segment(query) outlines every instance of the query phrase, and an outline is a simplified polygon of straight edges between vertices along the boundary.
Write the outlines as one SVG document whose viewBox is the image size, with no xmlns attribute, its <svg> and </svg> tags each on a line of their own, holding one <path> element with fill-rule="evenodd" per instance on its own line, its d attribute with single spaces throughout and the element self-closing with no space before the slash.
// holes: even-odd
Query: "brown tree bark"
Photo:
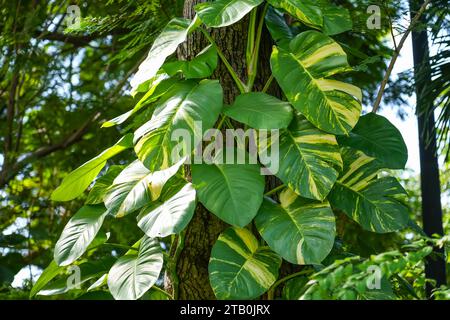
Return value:
<svg viewBox="0 0 450 320">
<path fill-rule="evenodd" d="M 178 288 L 176 298 L 184 300 L 185 299 L 201 300 L 206 299 L 216 299 L 210 286 L 208 274 L 208 264 L 212 247 L 221 232 L 228 226 L 221 221 L 200 204 L 198 204 L 195 214 L 186 230 L 184 238 L 184 245 L 177 262 L 176 268 Z M 239 22 L 226 28 L 208 30 L 240 78 L 246 83 L 247 78 L 246 67 L 246 50 L 248 27 L 248 16 Z M 264 29 L 262 37 L 258 73 L 255 83 L 255 90 L 261 90 L 271 74 L 269 61 L 272 45 L 268 31 Z M 184 60 L 190 60 L 209 44 L 201 32 L 196 32 L 190 36 L 178 51 L 178 58 Z M 224 103 L 230 104 L 240 92 L 223 64 L 221 62 L 212 78 L 219 79 L 224 91 Z M 205 0 L 186 0 L 184 10 L 184 17 L 192 19 L 195 15 L 193 6 Z M 271 189 L 278 183 L 274 178 L 267 179 L 266 188 Z M 279 95 L 279 90 L 274 83 L 270 89 L 271 94 Z M 166 286 L 171 287 L 171 279 L 167 279 Z"/>
</svg>

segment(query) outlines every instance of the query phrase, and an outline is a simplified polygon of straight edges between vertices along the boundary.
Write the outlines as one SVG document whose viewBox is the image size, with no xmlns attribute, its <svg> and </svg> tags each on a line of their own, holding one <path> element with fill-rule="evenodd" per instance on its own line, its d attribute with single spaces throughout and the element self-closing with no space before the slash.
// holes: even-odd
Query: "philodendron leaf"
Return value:
<svg viewBox="0 0 450 320">
<path fill-rule="evenodd" d="M 333 208 L 341 210 L 358 223 L 366 230 L 379 233 L 384 233 L 396 231 L 405 227 L 408 223 L 408 209 L 401 199 L 406 195 L 406 192 L 397 180 L 392 177 L 388 177 L 376 178 L 379 172 L 381 167 L 375 158 L 369 157 L 360 151 L 348 148 L 342 148 L 341 152 L 344 162 L 344 168 L 342 173 L 329 195 L 328 198 Z"/>
<path fill-rule="evenodd" d="M 320 9 L 314 1 L 310 0 L 267 0 L 273 7 L 283 9 L 292 16 L 296 18 L 306 25 L 315 28 L 321 28 L 323 25 L 323 17 L 322 13 Z"/>
<path fill-rule="evenodd" d="M 181 72 L 185 79 L 206 78 L 212 75 L 216 68 L 217 67 L 218 59 L 217 51 L 214 46 L 210 45 L 203 50 L 194 58 L 190 61 L 177 61 L 164 64 L 163 69 L 171 76 L 173 76 L 179 72 Z"/>
<path fill-rule="evenodd" d="M 163 256 L 161 248 L 157 240 L 144 236 L 141 240 L 137 251 L 130 250 L 127 254 L 118 259 L 109 272 L 107 281 L 110 292 L 116 300 L 136 300 L 146 293 L 157 281 L 163 265 Z"/>
<path fill-rule="evenodd" d="M 260 166 L 257 164 L 249 164 L 247 161 L 243 164 L 238 164 L 236 160 L 232 163 L 226 163 L 225 152 L 218 152 L 213 160 L 211 164 L 196 164 L 192 165 L 192 180 L 196 188 L 199 201 L 210 211 L 224 221 L 232 225 L 243 227 L 250 223 L 257 213 L 263 199 L 264 187 L 264 178 L 260 172 Z"/>
<path fill-rule="evenodd" d="M 205 80 L 198 82 L 191 80 L 185 80 L 177 83 L 164 95 L 155 110 L 151 119 L 135 132 L 135 150 L 139 158 L 150 170 L 155 171 L 167 168 L 174 164 L 178 157 L 190 156 L 197 141 L 202 141 L 203 133 L 214 125 L 220 114 L 223 104 L 223 89 L 217 80 Z M 177 157 L 173 157 L 175 153 Z"/>
<path fill-rule="evenodd" d="M 214 28 L 229 26 L 239 21 L 254 8 L 261 4 L 264 0 L 215 0 L 217 1 L 200 3 L 195 6 L 195 10 L 203 23 L 209 27 L 216 27 Z"/>
<path fill-rule="evenodd" d="M 270 95 L 258 92 L 239 95 L 231 106 L 224 109 L 224 114 L 225 114 L 233 119 L 248 125 L 253 128 L 258 129 L 274 129 L 287 128 L 293 117 L 293 110 L 289 103 L 280 100 Z"/>
<path fill-rule="evenodd" d="M 213 246 L 208 268 L 211 285 L 215 294 L 218 299 L 253 299 L 258 297 L 264 293 L 271 287 L 278 277 L 279 268 L 281 264 L 281 258 L 267 247 L 263 247 L 259 245 L 258 241 L 251 232 L 246 229 L 231 227 L 224 231 Z"/>
<path fill-rule="evenodd" d="M 84 191 L 101 171 L 106 164 L 107 160 L 121 152 L 132 147 L 132 134 L 127 134 L 122 138 L 113 146 L 107 149 L 97 156 L 70 173 L 69 175 L 64 178 L 61 184 L 51 195 L 51 199 L 55 201 L 69 201 L 74 199 L 83 193 Z"/>
<path fill-rule="evenodd" d="M 289 189 L 285 189 L 280 196 L 281 206 L 270 199 L 266 198 L 263 203 L 255 220 L 256 227 L 263 238 L 273 250 L 290 263 L 305 265 L 306 264 L 319 264 L 330 252 L 333 247 L 336 229 L 334 215 L 328 202 L 319 202 L 299 197 L 296 193 Z"/>
<path fill-rule="evenodd" d="M 330 76 L 349 70 L 349 66 L 345 52 L 333 39 L 317 31 L 306 31 L 295 37 L 291 42 L 288 50 L 274 47 L 271 58 L 271 65 L 273 73 L 290 103 L 318 128 L 327 132 L 335 134 L 348 134 L 356 124 L 360 115 L 362 94 L 358 87 L 340 81 L 329 79 Z"/>
<path fill-rule="evenodd" d="M 360 118 L 359 122 L 348 136 L 339 136 L 338 141 L 340 145 L 347 146 L 362 151 L 367 155 L 375 158 L 381 163 L 384 168 L 397 169 L 404 169 L 408 158 L 408 152 L 407 147 L 399 130 L 384 117 L 373 113 L 368 113 Z"/>
<path fill-rule="evenodd" d="M 143 208 L 137 218 L 139 227 L 146 233 L 146 235 L 153 238 L 158 237 L 162 238 L 172 234 L 176 234 L 182 231 L 188 224 L 193 217 L 196 203 L 196 193 L 191 183 L 187 183 L 183 188 L 170 197 L 165 198 L 164 196 L 158 201 L 154 202 Z"/>
<path fill-rule="evenodd" d="M 154 77 L 157 73 L 167 57 L 174 53 L 179 45 L 186 40 L 188 34 L 194 31 L 198 27 L 199 23 L 197 16 L 193 21 L 181 18 L 175 18 L 170 21 L 155 40 L 145 61 L 141 64 L 137 73 L 135 74 L 130 83 L 132 88 L 132 92 L 135 92 L 139 85 Z"/>
<path fill-rule="evenodd" d="M 311 124 L 303 117 L 296 116 L 288 129 L 281 132 L 279 139 L 279 156 L 266 163 L 267 167 L 278 168 L 278 171 L 273 173 L 298 194 L 306 198 L 321 200 L 325 199 L 332 188 L 337 178 L 342 167 L 342 160 L 337 142 L 335 136 L 326 133 L 318 129 Z M 259 153 L 272 154 L 272 142 L 270 138 L 266 140 L 261 138 L 259 142 Z M 279 161 L 278 165 L 271 162 Z"/>
<path fill-rule="evenodd" d="M 150 202 L 158 199 L 164 185 L 171 177 L 175 175 L 183 163 L 185 158 L 169 168 L 161 171 L 152 172 L 145 167 L 139 160 L 136 160 L 127 167 L 115 178 L 113 183 L 107 190 L 104 198 L 104 202 L 109 214 L 117 217 L 121 217 L 141 208 Z"/>
<path fill-rule="evenodd" d="M 67 266 L 79 258 L 83 254 L 97 234 L 103 223 L 103 221 L 106 215 L 106 210 L 102 204 L 97 206 L 84 206 L 72 217 L 66 225 L 60 237 L 55 246 L 54 258 L 57 264 L 61 266 Z"/>
<path fill-rule="evenodd" d="M 87 198 L 86 203 L 91 205 L 103 203 L 103 198 L 108 187 L 112 185 L 114 180 L 123 169 L 123 166 L 113 165 L 108 170 L 104 175 L 97 179 L 94 185 L 90 191 Z"/>
</svg>

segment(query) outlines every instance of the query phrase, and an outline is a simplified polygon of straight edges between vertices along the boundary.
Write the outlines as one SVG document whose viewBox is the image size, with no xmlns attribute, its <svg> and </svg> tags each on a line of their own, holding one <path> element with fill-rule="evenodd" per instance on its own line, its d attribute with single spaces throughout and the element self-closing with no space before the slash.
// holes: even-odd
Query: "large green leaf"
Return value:
<svg viewBox="0 0 450 320">
<path fill-rule="evenodd" d="M 161 248 L 157 240 L 144 236 L 140 242 L 137 252 L 132 250 L 125 255 L 118 259 L 109 272 L 107 281 L 110 292 L 116 300 L 136 300 L 146 293 L 157 281 L 163 265 L 163 256 Z"/>
<path fill-rule="evenodd" d="M 66 266 L 72 263 L 82 255 L 95 237 L 102 225 L 107 212 L 102 204 L 97 206 L 84 206 L 72 217 L 66 225 L 60 237 L 55 246 L 54 258 L 57 264 L 61 266 Z"/>
<path fill-rule="evenodd" d="M 381 166 L 375 159 L 366 155 L 360 151 L 348 148 L 343 148 L 341 152 L 344 162 L 344 168 L 342 173 L 329 195 L 328 198 L 333 208 L 341 210 L 358 223 L 366 230 L 379 233 L 393 232 L 404 228 L 408 222 L 408 208 L 404 205 L 402 198 L 407 194 L 396 178 L 390 177 L 377 178 Z"/>
<path fill-rule="evenodd" d="M 339 136 L 338 139 L 339 144 L 351 147 L 363 151 L 366 155 L 377 158 L 385 168 L 396 169 L 404 169 L 408 158 L 408 152 L 407 147 L 398 129 L 382 116 L 372 113 L 368 113 L 360 118 L 359 122 L 348 136 Z"/>
<path fill-rule="evenodd" d="M 246 229 L 231 227 L 224 231 L 219 237 L 212 249 L 208 270 L 211 285 L 215 294 L 218 299 L 253 299 L 259 297 L 271 287 L 278 277 L 278 273 L 281 262 L 281 258 L 267 247 L 261 247 L 252 233 Z"/>
<path fill-rule="evenodd" d="M 32 298 L 63 270 L 64 268 L 60 266 L 53 260 L 52 261 L 44 270 L 39 277 L 39 278 L 33 286 L 30 292 L 30 293 L 29 297 Z"/>
<path fill-rule="evenodd" d="M 261 4 L 264 0 L 215 0 L 217 1 L 200 3 L 195 6 L 195 10 L 203 23 L 209 27 L 223 27 L 231 25 L 239 21 L 254 8 Z"/>
<path fill-rule="evenodd" d="M 146 233 L 146 235 L 153 238 L 158 237 L 165 237 L 172 234 L 177 234 L 185 228 L 193 217 L 196 203 L 196 193 L 191 183 L 188 183 L 180 190 L 175 194 L 170 197 L 166 197 L 162 196 L 160 200 L 144 207 L 137 218 L 139 227 Z"/>
<path fill-rule="evenodd" d="M 338 44 L 331 38 L 317 31 L 307 31 L 298 35 L 291 41 L 289 51 L 275 47 L 272 54 L 271 63 L 272 71 L 286 96 L 293 106 L 298 110 L 312 123 L 317 127 L 327 132 L 335 134 L 348 134 L 356 124 L 360 115 L 362 94 L 360 89 L 355 86 L 340 81 L 329 79 L 330 76 L 349 70 L 346 54 Z"/>
<path fill-rule="evenodd" d="M 97 156 L 70 173 L 69 175 L 64 178 L 61 184 L 51 195 L 51 199 L 55 201 L 69 201 L 74 199 L 83 193 L 85 190 L 105 166 L 108 159 L 133 146 L 132 141 L 132 134 L 127 134 L 122 138 L 113 146 L 107 149 Z"/>
<path fill-rule="evenodd" d="M 167 168 L 175 163 L 179 159 L 173 159 L 172 152 L 175 150 L 178 156 L 190 156 L 196 141 L 202 141 L 203 132 L 212 127 L 219 117 L 223 104 L 223 91 L 218 81 L 214 80 L 204 80 L 198 83 L 192 80 L 187 80 L 178 83 L 171 88 L 162 98 L 155 110 L 151 119 L 135 132 L 135 150 L 139 158 L 150 170 L 154 171 Z M 188 133 L 187 141 L 178 141 L 179 137 L 172 137 L 178 133 L 183 134 Z M 196 121 L 202 128 L 196 129 Z"/>
<path fill-rule="evenodd" d="M 323 18 L 322 13 L 319 7 L 311 0 L 267 0 L 273 7 L 279 8 L 284 10 L 292 16 L 298 19 L 306 25 L 315 28 L 321 28 L 323 25 Z"/>
<path fill-rule="evenodd" d="M 270 95 L 258 92 L 239 95 L 231 106 L 224 109 L 224 113 L 233 119 L 248 125 L 256 129 L 274 129 L 287 128 L 293 117 L 293 111 L 289 103 L 280 100 Z"/>
<path fill-rule="evenodd" d="M 116 177 L 113 183 L 106 192 L 104 199 L 109 214 L 117 217 L 121 217 L 141 208 L 150 202 L 158 199 L 164 185 L 177 172 L 185 160 L 182 160 L 171 167 L 160 171 L 152 172 L 145 167 L 139 160 L 135 160 Z"/>
<path fill-rule="evenodd" d="M 319 202 L 299 197 L 291 189 L 285 189 L 280 196 L 281 206 L 270 199 L 266 198 L 263 203 L 255 220 L 256 227 L 264 239 L 272 249 L 285 259 L 291 263 L 298 264 L 319 264 L 330 252 L 333 247 L 335 235 L 335 217 L 328 202 Z"/>
<path fill-rule="evenodd" d="M 157 73 L 167 57 L 174 53 L 179 45 L 186 40 L 188 34 L 194 31 L 198 27 L 199 23 L 198 19 L 196 18 L 192 21 L 188 19 L 178 18 L 174 18 L 164 28 L 153 44 L 145 61 L 141 64 L 137 73 L 135 74 L 130 83 L 132 87 L 132 92 L 136 92 L 137 88 L 143 83 L 153 78 Z"/>
<path fill-rule="evenodd" d="M 192 165 L 192 180 L 196 188 L 199 201 L 210 211 L 224 221 L 232 225 L 243 227 L 250 223 L 257 213 L 263 199 L 264 187 L 264 178 L 260 172 L 260 166 L 257 164 L 249 164 L 247 160 L 245 164 L 231 163 L 226 163 L 224 153 L 220 151 L 216 155 L 211 164 L 196 164 Z"/>
<path fill-rule="evenodd" d="M 316 128 L 302 117 L 296 117 L 289 128 L 281 132 L 279 139 L 279 157 L 275 160 L 280 162 L 278 166 L 270 161 L 264 164 L 268 167 L 278 168 L 278 171 L 273 173 L 298 194 L 304 197 L 312 199 L 323 200 L 328 194 L 332 188 L 337 178 L 342 167 L 342 161 L 337 142 L 335 136 L 326 133 Z M 268 152 L 266 148 L 272 149 L 270 138 L 267 140 L 260 138 L 259 152 L 269 154 L 274 153 L 273 149 Z"/>
<path fill-rule="evenodd" d="M 218 58 L 217 51 L 213 45 L 209 45 L 190 61 L 177 61 L 164 64 L 163 69 L 171 76 L 173 76 L 179 72 L 183 74 L 186 79 L 206 78 L 212 75 L 216 68 L 218 63 Z"/>
<path fill-rule="evenodd" d="M 103 198 L 107 189 L 112 185 L 114 180 L 124 168 L 123 166 L 113 165 L 108 170 L 104 175 L 97 179 L 94 185 L 90 191 L 87 198 L 86 203 L 91 205 L 103 203 Z"/>
</svg>

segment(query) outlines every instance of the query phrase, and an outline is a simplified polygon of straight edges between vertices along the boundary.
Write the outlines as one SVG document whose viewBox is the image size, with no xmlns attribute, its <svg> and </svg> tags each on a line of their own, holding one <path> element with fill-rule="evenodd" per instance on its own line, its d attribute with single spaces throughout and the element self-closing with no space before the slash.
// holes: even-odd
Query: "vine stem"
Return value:
<svg viewBox="0 0 450 320">
<path fill-rule="evenodd" d="M 256 77 L 257 73 L 260 47 L 263 27 L 264 27 L 264 22 L 265 18 L 269 5 L 270 4 L 266 3 L 263 9 L 261 14 L 259 23 L 252 55 L 250 63 L 248 67 L 248 79 L 247 88 L 249 92 L 252 90 Z"/>
<path fill-rule="evenodd" d="M 428 5 L 432 0 L 426 0 L 412 20 L 409 26 L 406 31 L 403 35 L 394 53 L 382 82 L 375 102 L 372 111 L 374 114 L 378 111 L 385 88 L 392 72 L 398 57 L 404 44 L 407 39 L 413 28 L 417 23 Z"/>
<path fill-rule="evenodd" d="M 274 79 L 273 73 L 267 81 L 263 89 L 262 90 L 263 93 L 266 93 L 268 90 L 270 86 Z"/>
<path fill-rule="evenodd" d="M 243 93 L 247 92 L 247 89 L 242 81 L 241 81 L 231 65 L 228 61 L 223 53 L 216 43 L 212 36 L 203 28 L 200 28 L 201 31 L 208 40 L 213 46 L 216 50 L 218 54 L 228 71 L 231 77 L 232 77 L 236 84 L 240 92 Z"/>
<path fill-rule="evenodd" d="M 267 296 L 268 300 L 273 300 L 275 292 L 275 291 L 279 285 L 293 278 L 303 275 L 308 274 L 313 272 L 310 270 L 302 270 L 302 271 L 289 275 L 275 282 L 272 286 L 268 291 Z"/>
<path fill-rule="evenodd" d="M 283 183 L 282 185 L 278 186 L 264 194 L 264 196 L 268 196 L 272 195 L 276 193 L 282 189 L 286 187 L 285 186 Z"/>
</svg>

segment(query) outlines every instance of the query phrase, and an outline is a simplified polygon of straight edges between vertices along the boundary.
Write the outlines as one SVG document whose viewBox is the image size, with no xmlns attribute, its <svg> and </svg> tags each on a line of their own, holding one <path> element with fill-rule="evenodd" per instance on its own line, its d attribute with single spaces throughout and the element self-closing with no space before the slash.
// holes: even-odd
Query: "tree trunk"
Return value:
<svg viewBox="0 0 450 320">
<path fill-rule="evenodd" d="M 414 70 L 416 82 L 416 96 L 417 102 L 416 111 L 418 119 L 419 137 L 419 144 L 421 175 L 422 211 L 423 226 L 426 234 L 431 237 L 434 234 L 443 235 L 442 211 L 439 172 L 435 126 L 435 120 L 433 112 L 424 112 L 431 109 L 433 101 L 427 101 L 424 98 L 424 93 L 431 80 L 430 62 L 427 29 L 419 31 L 413 31 L 412 34 L 414 65 Z M 425 272 L 427 278 L 435 280 L 437 287 L 446 283 L 446 276 L 444 254 L 443 249 L 439 249 L 435 248 L 435 252 L 441 254 L 443 257 L 431 257 L 426 260 Z M 415 11 L 423 5 L 423 0 L 416 1 L 410 0 L 410 6 L 411 16 L 415 16 Z M 427 295 L 430 296 L 433 287 L 427 282 Z M 426 19 L 424 14 L 421 19 L 426 24 Z"/>
<path fill-rule="evenodd" d="M 212 247 L 221 232 L 228 226 L 212 214 L 200 204 L 198 204 L 195 214 L 186 230 L 184 238 L 184 245 L 177 262 L 176 268 L 178 287 L 176 298 L 197 300 L 210 299 L 216 299 L 210 286 L 208 274 L 208 264 Z M 248 27 L 248 16 L 239 22 L 226 28 L 209 30 L 212 36 L 238 75 L 243 81 L 247 81 L 246 70 L 246 50 Z M 255 89 L 261 90 L 271 74 L 269 60 L 272 44 L 268 32 L 264 30 L 261 43 L 260 57 L 260 63 L 258 71 L 258 76 L 255 82 Z M 209 44 L 201 32 L 194 32 L 178 50 L 178 59 L 187 60 L 191 59 Z M 213 78 L 219 79 L 224 91 L 224 103 L 230 104 L 240 92 L 222 62 L 220 62 Z M 195 15 L 193 7 L 196 3 L 204 2 L 204 0 L 186 0 L 184 10 L 184 17 L 192 19 Z M 268 179 L 267 187 L 270 188 L 278 182 L 273 179 Z M 273 85 L 270 91 L 276 95 L 279 91 L 276 85 Z M 171 286 L 171 279 L 165 283 Z"/>
</svg>

